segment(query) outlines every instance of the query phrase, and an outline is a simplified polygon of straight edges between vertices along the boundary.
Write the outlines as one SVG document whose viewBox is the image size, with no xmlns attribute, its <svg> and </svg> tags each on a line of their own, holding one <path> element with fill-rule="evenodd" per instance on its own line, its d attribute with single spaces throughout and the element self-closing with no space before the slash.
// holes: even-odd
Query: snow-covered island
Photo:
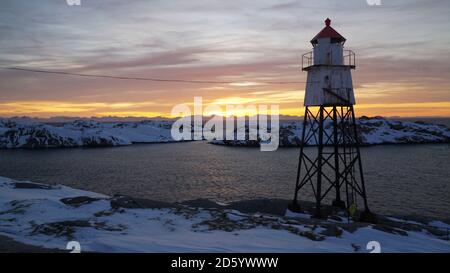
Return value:
<svg viewBox="0 0 450 273">
<path fill-rule="evenodd" d="M 427 123 L 429 122 L 417 121 L 413 122 L 388 119 L 381 117 L 363 117 L 357 119 L 357 129 L 359 133 L 360 141 L 361 145 L 392 144 L 406 144 L 429 143 L 450 143 L 450 130 L 446 125 Z M 280 147 L 295 147 L 300 146 L 301 142 L 302 128 L 302 122 L 294 122 L 280 121 L 279 140 Z M 210 143 L 221 145 L 236 146 L 259 146 L 261 140 L 215 140 Z M 332 123 L 328 120 L 324 126 L 324 130 L 331 135 Z M 310 138 L 308 145 L 316 145 L 315 138 Z M 248 134 L 248 125 L 245 129 Z"/>
<path fill-rule="evenodd" d="M 149 143 L 172 142 L 171 127 L 174 120 L 153 120 L 118 122 L 98 122 L 93 120 L 85 119 L 59 123 L 46 123 L 27 120 L 0 119 L 0 149 L 13 148 L 27 148 L 32 149 L 37 148 L 90 147 L 101 147 L 127 145 L 135 143 Z M 410 122 L 387 119 L 380 117 L 360 117 L 357 124 L 361 139 L 361 143 L 365 145 L 396 143 L 450 143 L 450 129 L 444 125 L 439 125 L 419 121 Z M 302 127 L 302 122 L 285 121 L 280 121 L 280 147 L 299 146 Z M 214 140 L 210 143 L 235 146 L 259 146 L 259 141 Z M 325 124 L 325 130 L 331 130 L 331 124 Z M 313 137 L 308 145 L 315 145 Z"/>
<path fill-rule="evenodd" d="M 155 121 L 149 120 L 138 122 L 125 122 L 121 123 L 113 122 L 98 122 L 91 120 L 77 120 L 65 123 L 44 123 L 24 120 L 20 121 L 4 119 L 0 119 L 0 149 L 11 148 L 49 148 L 78 147 L 82 146 L 91 147 L 101 147 L 127 145 L 134 143 L 152 143 L 169 142 L 173 141 L 170 132 L 172 122 L 168 121 Z"/>
<path fill-rule="evenodd" d="M 210 201 L 202 200 L 173 204 L 121 196 L 110 197 L 100 194 L 75 189 L 60 185 L 53 186 L 16 180 L 0 177 L 0 236 L 5 236 L 23 244 L 51 249 L 65 249 L 68 241 L 78 241 L 81 246 L 81 251 L 108 252 L 357 252 L 369 252 L 367 245 L 370 241 L 378 241 L 382 252 L 450 252 L 450 242 L 448 238 L 449 223 L 441 221 L 421 220 L 379 216 L 378 224 L 371 224 L 348 221 L 344 216 L 331 216 L 327 219 L 320 220 L 311 218 L 307 211 L 303 214 L 293 213 L 285 209 L 286 201 L 265 200 L 242 201 L 229 204 L 217 204 Z"/>
</svg>

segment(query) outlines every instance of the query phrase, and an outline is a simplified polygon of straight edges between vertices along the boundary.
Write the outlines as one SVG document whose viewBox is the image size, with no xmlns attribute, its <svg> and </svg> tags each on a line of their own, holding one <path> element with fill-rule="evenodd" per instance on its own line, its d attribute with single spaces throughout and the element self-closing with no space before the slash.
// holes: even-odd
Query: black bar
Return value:
<svg viewBox="0 0 450 273">
<path fill-rule="evenodd" d="M 115 272 L 196 272 L 299 272 L 308 271 L 312 267 L 317 268 L 320 264 L 320 271 L 343 269 L 348 268 L 349 265 L 357 271 L 376 270 L 383 272 L 395 265 L 400 266 L 405 273 L 409 268 L 414 269 L 427 263 L 435 268 L 446 268 L 449 254 L 345 254 L 286 254 L 248 253 L 244 254 L 202 253 L 197 254 L 175 253 L 165 254 L 161 253 L 149 254 L 98 254 L 94 253 L 74 254 L 58 253 L 60 254 L 0 254 L 0 260 L 6 273 L 10 267 L 15 272 L 20 272 L 21 269 L 30 269 L 34 271 L 55 272 L 104 272 L 110 268 Z M 277 259 L 277 266 L 240 266 L 240 262 L 232 262 L 238 260 L 255 258 L 260 259 Z M 197 267 L 174 267 L 173 264 L 181 260 L 205 260 L 202 270 Z"/>
</svg>

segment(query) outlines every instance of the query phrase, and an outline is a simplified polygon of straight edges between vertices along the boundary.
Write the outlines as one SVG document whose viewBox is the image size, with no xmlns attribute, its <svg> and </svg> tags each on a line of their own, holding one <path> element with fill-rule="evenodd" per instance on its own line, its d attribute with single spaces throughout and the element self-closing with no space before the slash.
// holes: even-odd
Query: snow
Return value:
<svg viewBox="0 0 450 273">
<path fill-rule="evenodd" d="M 149 143 L 170 142 L 174 141 L 171 136 L 171 127 L 174 120 L 149 120 L 129 122 L 99 122 L 92 120 L 84 119 L 61 123 L 44 123 L 32 120 L 22 119 L 0 119 L 0 148 L 36 148 L 59 147 L 100 146 L 110 146 L 129 145 L 133 143 Z M 392 143 L 450 143 L 450 129 L 442 125 L 438 125 L 421 122 L 411 122 L 391 120 L 380 117 L 369 118 L 363 117 L 358 120 L 357 125 L 361 138 L 361 143 L 366 145 Z M 302 122 L 280 121 L 280 146 L 298 146 L 301 142 Z M 258 146 L 261 142 L 244 140 L 215 140 L 210 143 L 217 144 L 239 146 Z M 332 129 L 332 125 L 328 119 L 324 127 L 329 135 Z M 315 139 L 311 138 L 307 145 L 315 145 Z"/>
<path fill-rule="evenodd" d="M 385 144 L 412 143 L 450 143 L 450 129 L 443 125 L 439 125 L 421 122 L 419 121 L 415 122 L 401 121 L 376 117 L 372 118 L 362 117 L 357 120 L 357 128 L 360 138 L 360 143 L 364 145 Z M 280 121 L 280 146 L 299 146 L 301 143 L 302 127 L 302 122 L 284 121 Z M 222 145 L 241 146 L 254 146 L 259 143 L 252 141 L 215 140 L 210 143 Z M 324 129 L 328 135 L 331 135 L 333 128 L 330 120 L 326 120 L 324 124 Z M 316 139 L 312 137 L 308 141 L 307 145 L 316 145 Z"/>
<path fill-rule="evenodd" d="M 432 221 L 427 224 L 430 226 L 431 226 L 443 229 L 449 229 L 450 231 L 450 225 L 441 221 Z"/>
<path fill-rule="evenodd" d="M 367 252 L 366 245 L 369 241 L 380 241 L 382 252 L 450 252 L 450 242 L 438 238 L 425 231 L 407 231 L 408 237 L 374 229 L 374 225 L 364 225 L 352 233 L 344 230 L 339 237 L 321 235 L 328 225 L 335 225 L 331 223 L 321 223 L 313 225 L 302 221 L 309 221 L 307 215 L 301 215 L 296 223 L 295 213 L 284 217 L 260 214 L 256 215 L 243 213 L 236 210 L 204 209 L 184 206 L 178 209 L 172 208 L 111 208 L 112 198 L 104 195 L 70 188 L 63 186 L 53 186 L 49 189 L 39 188 L 42 184 L 31 183 L 17 189 L 17 181 L 0 177 L 0 234 L 24 243 L 43 247 L 64 249 L 68 241 L 77 240 L 81 245 L 81 251 L 110 252 L 354 252 L 357 245 L 359 252 Z M 92 202 L 75 206 L 61 202 L 62 198 L 69 198 L 87 196 L 94 198 Z M 300 234 L 309 233 L 324 239 L 318 242 Z M 235 225 L 229 230 L 222 228 L 231 223 Z M 220 228 L 212 228 L 211 222 Z M 441 222 L 432 222 L 438 225 L 445 224 Z M 265 221 L 270 224 L 260 224 Z"/>
<path fill-rule="evenodd" d="M 0 119 L 0 148 L 36 148 L 59 147 L 98 146 L 108 146 L 129 145 L 133 143 L 140 142 L 152 143 L 157 142 L 168 142 L 173 141 L 170 130 L 171 126 L 171 121 L 149 121 L 118 123 L 101 123 L 91 120 L 76 120 L 72 122 L 59 124 L 48 124 L 24 120 L 16 120 Z"/>
<path fill-rule="evenodd" d="M 400 219 L 393 217 L 385 217 L 388 219 L 392 221 L 398 222 L 401 223 L 410 224 L 419 225 L 419 226 L 424 224 L 416 221 Z"/>
<path fill-rule="evenodd" d="M 286 210 L 285 216 L 288 217 L 293 217 L 306 219 L 310 219 L 312 217 L 308 214 L 295 212 L 289 211 L 291 210 Z"/>
</svg>

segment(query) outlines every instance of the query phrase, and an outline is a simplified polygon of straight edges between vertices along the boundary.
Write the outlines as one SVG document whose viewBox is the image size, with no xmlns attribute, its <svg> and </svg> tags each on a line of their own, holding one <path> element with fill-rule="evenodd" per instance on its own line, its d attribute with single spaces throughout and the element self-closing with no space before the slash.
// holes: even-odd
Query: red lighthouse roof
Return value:
<svg viewBox="0 0 450 273">
<path fill-rule="evenodd" d="M 332 42 L 345 42 L 346 40 L 345 38 L 330 26 L 331 22 L 331 21 L 328 17 L 325 21 L 325 26 L 311 41 L 312 44 L 317 44 L 319 38 L 331 38 Z"/>
</svg>

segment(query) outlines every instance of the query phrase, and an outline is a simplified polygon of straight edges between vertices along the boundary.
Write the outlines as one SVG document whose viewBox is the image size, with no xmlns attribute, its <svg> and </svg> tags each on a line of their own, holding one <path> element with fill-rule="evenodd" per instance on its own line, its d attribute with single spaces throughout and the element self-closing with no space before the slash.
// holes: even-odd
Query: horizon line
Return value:
<svg viewBox="0 0 450 273">
<path fill-rule="evenodd" d="M 0 116 L 0 119 L 32 119 L 41 120 L 64 119 L 177 119 L 189 116 L 193 117 L 198 116 L 205 118 L 211 118 L 215 116 L 224 118 L 235 117 L 235 118 L 242 117 L 246 117 L 263 116 L 264 114 L 250 115 L 245 115 L 241 116 L 237 115 L 230 115 L 226 116 L 224 115 L 213 114 L 211 115 L 190 115 L 173 117 L 173 116 L 117 116 L 52 116 L 48 117 L 26 116 Z M 408 118 L 406 119 L 415 118 L 450 118 L 450 116 L 441 116 L 437 115 L 423 116 L 405 116 L 393 115 L 389 116 L 381 115 L 361 115 L 356 118 L 366 117 L 371 118 Z M 277 116 L 284 118 L 301 118 L 305 115 L 286 115 L 280 114 Z M 267 114 L 265 115 L 269 116 L 273 116 L 271 114 Z"/>
</svg>

